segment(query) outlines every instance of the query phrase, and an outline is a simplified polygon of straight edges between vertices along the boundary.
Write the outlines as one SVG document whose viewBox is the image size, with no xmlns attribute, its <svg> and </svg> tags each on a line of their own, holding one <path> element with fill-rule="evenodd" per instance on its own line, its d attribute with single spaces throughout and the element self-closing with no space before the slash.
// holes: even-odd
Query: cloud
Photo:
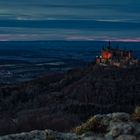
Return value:
<svg viewBox="0 0 140 140">
<path fill-rule="evenodd" d="M 128 40 L 132 39 L 139 38 L 140 30 L 140 0 L 116 0 L 118 1 L 108 0 L 103 1 L 101 0 L 42 0 L 23 0 L 25 1 L 17 0 L 12 1 L 10 0 L 0 0 L 0 27 L 1 37 L 5 39 L 14 40 L 17 38 L 17 40 L 23 39 L 26 40 L 31 39 L 29 40 L 36 39 L 60 39 L 77 38 L 85 40 L 104 39 L 105 36 L 115 38 L 120 38 Z"/>
<path fill-rule="evenodd" d="M 97 36 L 89 35 L 91 36 L 77 35 L 60 35 L 58 38 L 57 34 L 48 35 L 46 34 L 41 35 L 35 34 L 30 34 L 32 35 L 26 34 L 14 34 L 16 35 L 10 34 L 5 34 L 7 35 L 0 34 L 0 41 L 28 41 L 33 40 L 31 41 L 36 40 L 57 40 L 55 39 L 59 40 L 74 41 L 107 41 L 111 40 L 109 41 L 125 42 L 140 42 L 140 37 L 136 38 L 138 37 L 131 38 L 127 37 L 121 37 L 123 38 L 118 37 L 104 36 Z"/>
<path fill-rule="evenodd" d="M 10 15 L 6 18 L 17 19 L 18 17 L 23 18 L 40 19 L 38 20 L 42 19 L 44 20 L 49 18 L 62 19 L 95 19 L 93 20 L 100 19 L 121 19 L 128 18 L 131 20 L 137 20 L 139 19 L 140 5 L 140 1 L 136 0 L 119 0 L 115 1 L 109 0 L 104 1 L 100 0 L 72 0 L 44 0 L 23 0 L 25 1 L 17 0 L 12 1 L 10 0 L 1 0 L 0 3 L 0 19 L 4 18 L 5 15 Z"/>
</svg>

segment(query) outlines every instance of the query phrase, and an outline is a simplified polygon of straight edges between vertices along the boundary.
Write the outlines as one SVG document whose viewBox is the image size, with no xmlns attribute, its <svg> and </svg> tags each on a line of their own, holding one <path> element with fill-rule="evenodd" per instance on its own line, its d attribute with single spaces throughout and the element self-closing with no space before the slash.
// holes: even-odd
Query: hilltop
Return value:
<svg viewBox="0 0 140 140">
<path fill-rule="evenodd" d="M 0 134 L 3 135 L 7 134 L 34 130 L 37 129 L 37 130 L 50 129 L 60 131 L 67 132 L 76 126 L 80 124 L 91 116 L 98 114 L 103 114 L 117 112 L 124 112 L 131 113 L 135 106 L 140 105 L 140 66 L 129 68 L 105 67 L 96 65 L 94 62 L 85 68 L 81 69 L 77 69 L 71 70 L 65 73 L 59 73 L 51 74 L 35 80 L 21 84 L 12 86 L 8 86 L 4 85 L 0 87 Z"/>
</svg>

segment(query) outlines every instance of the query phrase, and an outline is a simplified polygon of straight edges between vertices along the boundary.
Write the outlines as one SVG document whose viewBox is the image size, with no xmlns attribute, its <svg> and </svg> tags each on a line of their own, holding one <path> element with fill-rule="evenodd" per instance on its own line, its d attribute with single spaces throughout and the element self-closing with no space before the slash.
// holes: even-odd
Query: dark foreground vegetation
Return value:
<svg viewBox="0 0 140 140">
<path fill-rule="evenodd" d="M 4 134 L 14 133 L 33 130 L 36 129 L 51 129 L 61 131 L 68 131 L 80 124 L 91 116 L 95 114 L 101 113 L 122 112 L 132 112 L 136 105 L 140 105 L 140 67 L 126 68 L 104 67 L 98 66 L 94 64 L 90 64 L 89 66 L 83 69 L 78 69 L 69 71 L 63 74 L 52 74 L 26 83 L 13 86 L 4 86 L 4 85 L 0 87 L 0 135 L 6 135 Z"/>
</svg>

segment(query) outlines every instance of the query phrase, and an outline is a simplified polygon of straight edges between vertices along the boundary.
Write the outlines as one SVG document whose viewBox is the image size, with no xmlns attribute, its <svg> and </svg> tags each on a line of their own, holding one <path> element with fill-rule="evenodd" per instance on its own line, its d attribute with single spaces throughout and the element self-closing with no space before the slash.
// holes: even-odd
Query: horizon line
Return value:
<svg viewBox="0 0 140 140">
<path fill-rule="evenodd" d="M 125 42 L 136 43 L 140 43 L 140 40 L 131 40 L 127 39 L 113 40 L 109 39 L 111 40 L 107 39 L 109 40 L 87 40 L 89 39 L 85 40 L 84 39 L 82 40 L 78 39 L 80 40 L 74 40 L 76 39 L 72 40 L 63 39 L 65 40 L 61 39 L 63 40 L 58 39 L 52 40 L 54 39 L 46 40 L 42 40 L 44 39 L 40 40 L 42 39 L 38 40 L 0 40 L 0 42 L 42 42 L 45 41 L 43 42 L 51 41 L 51 42 L 55 41 L 53 42 L 58 41 L 73 42 L 110 42 L 108 41 L 113 42 Z"/>
</svg>

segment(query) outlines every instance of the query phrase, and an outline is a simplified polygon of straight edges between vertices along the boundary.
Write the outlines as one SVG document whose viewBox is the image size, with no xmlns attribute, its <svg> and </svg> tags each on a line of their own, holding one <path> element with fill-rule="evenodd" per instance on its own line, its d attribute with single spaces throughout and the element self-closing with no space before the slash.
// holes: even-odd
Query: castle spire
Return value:
<svg viewBox="0 0 140 140">
<path fill-rule="evenodd" d="M 111 41 L 109 41 L 109 47 L 111 47 Z"/>
<path fill-rule="evenodd" d="M 108 44 L 108 49 L 111 49 L 111 41 L 109 41 Z"/>
</svg>

